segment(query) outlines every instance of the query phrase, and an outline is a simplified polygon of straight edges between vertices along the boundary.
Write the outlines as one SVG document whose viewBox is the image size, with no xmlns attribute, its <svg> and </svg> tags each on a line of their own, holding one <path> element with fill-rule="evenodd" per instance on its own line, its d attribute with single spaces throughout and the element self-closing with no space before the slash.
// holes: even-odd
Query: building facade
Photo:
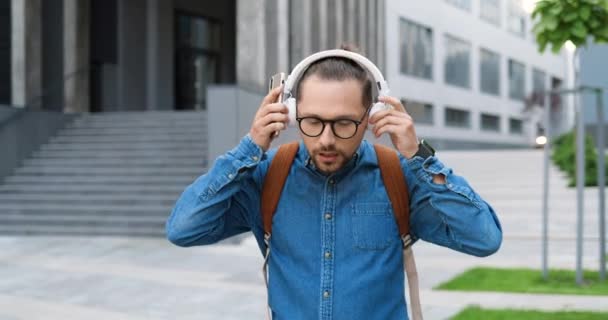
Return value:
<svg viewBox="0 0 608 320">
<path fill-rule="evenodd" d="M 387 51 L 387 77 L 394 93 L 400 96 L 418 124 L 417 130 L 420 135 L 433 139 L 438 139 L 448 144 L 469 142 L 508 145 L 530 144 L 537 133 L 541 119 L 541 108 L 529 106 L 544 103 L 538 91 L 565 86 L 568 75 L 566 52 L 556 55 L 551 53 L 539 54 L 532 32 L 527 2 L 518 0 L 454 0 L 404 1 L 388 0 L 387 5 L 387 41 L 390 45 Z M 567 111 L 566 99 L 552 95 L 549 102 L 554 127 L 561 130 Z"/>
<path fill-rule="evenodd" d="M 536 133 L 539 112 L 525 111 L 525 106 L 540 102 L 533 92 L 559 86 L 567 79 L 566 55 L 539 54 L 530 31 L 531 24 L 521 0 L 430 0 L 426 1 L 370 0 L 233 0 L 221 1 L 199 0 L 0 0 L 0 104 L 69 112 L 83 112 L 209 109 L 209 86 L 225 86 L 255 94 L 245 103 L 254 109 L 259 103 L 256 99 L 264 94 L 269 76 L 280 71 L 288 71 L 307 55 L 320 50 L 335 48 L 344 43 L 354 44 L 384 72 L 394 95 L 402 99 L 416 122 L 419 135 L 447 146 L 498 145 L 528 145 Z M 566 108 L 564 99 L 550 98 L 553 117 L 557 122 Z"/>
</svg>

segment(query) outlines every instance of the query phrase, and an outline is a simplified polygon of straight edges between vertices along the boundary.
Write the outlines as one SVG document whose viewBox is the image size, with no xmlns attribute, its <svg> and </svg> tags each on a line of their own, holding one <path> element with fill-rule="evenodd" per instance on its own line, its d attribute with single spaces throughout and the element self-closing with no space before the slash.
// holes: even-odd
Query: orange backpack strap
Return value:
<svg viewBox="0 0 608 320">
<path fill-rule="evenodd" d="M 411 239 L 409 235 L 410 231 L 410 220 L 409 196 L 408 187 L 400 163 L 398 156 L 395 150 L 385 146 L 376 144 L 374 145 L 384 185 L 390 200 L 399 229 L 405 247 L 411 245 Z"/>
<path fill-rule="evenodd" d="M 293 143 L 284 144 L 280 146 L 270 165 L 264 180 L 261 196 L 261 210 L 265 234 L 267 236 L 271 235 L 272 227 L 272 219 L 277 207 L 284 185 L 290 170 L 291 166 L 299 148 L 299 142 L 291 142 Z"/>
</svg>

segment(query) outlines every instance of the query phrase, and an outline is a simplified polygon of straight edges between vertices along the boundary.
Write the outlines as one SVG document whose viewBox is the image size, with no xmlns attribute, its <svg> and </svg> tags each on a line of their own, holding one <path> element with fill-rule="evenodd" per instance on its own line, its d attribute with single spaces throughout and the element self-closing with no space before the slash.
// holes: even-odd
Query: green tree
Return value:
<svg viewBox="0 0 608 320">
<path fill-rule="evenodd" d="M 608 0 L 539 0 L 531 16 L 536 22 L 533 28 L 539 48 L 540 53 L 545 51 L 546 47 L 550 44 L 554 53 L 558 53 L 562 47 L 567 41 L 571 41 L 577 48 L 585 45 L 590 37 L 594 43 L 608 43 Z"/>
</svg>

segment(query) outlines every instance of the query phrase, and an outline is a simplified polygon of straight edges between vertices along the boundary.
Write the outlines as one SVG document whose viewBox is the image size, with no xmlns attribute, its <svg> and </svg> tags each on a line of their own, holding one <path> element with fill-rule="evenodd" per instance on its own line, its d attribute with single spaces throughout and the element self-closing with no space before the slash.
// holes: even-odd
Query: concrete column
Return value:
<svg viewBox="0 0 608 320">
<path fill-rule="evenodd" d="M 173 66 L 173 5 L 172 1 L 160 0 L 147 0 L 147 48 L 146 52 L 147 56 L 147 70 L 146 85 L 147 101 L 146 108 L 152 110 L 172 110 L 174 102 L 174 85 Z"/>
<path fill-rule="evenodd" d="M 371 61 L 375 62 L 377 58 L 377 49 L 375 40 L 378 36 L 376 27 L 379 23 L 379 21 L 375 19 L 376 13 L 377 2 L 373 1 L 367 0 L 367 8 L 365 17 L 363 22 L 367 25 L 367 33 L 366 40 L 367 48 L 366 50 L 367 56 Z"/>
<path fill-rule="evenodd" d="M 346 14 L 345 18 L 346 24 L 345 28 L 346 32 L 346 41 L 352 44 L 361 45 L 357 41 L 357 36 L 355 30 L 357 13 L 356 10 L 356 0 L 346 0 L 347 2 Z"/>
<path fill-rule="evenodd" d="M 289 5 L 288 0 L 277 0 L 278 24 L 278 37 L 277 41 L 278 47 L 278 70 L 288 73 L 290 72 L 289 59 L 289 34 L 290 30 L 289 21 Z"/>
<path fill-rule="evenodd" d="M 90 110 L 90 92 L 89 88 L 90 70 L 90 50 L 89 35 L 90 13 L 90 0 L 64 0 L 64 76 L 65 88 L 64 86 L 65 103 L 64 112 L 68 113 L 87 112 Z"/>
<path fill-rule="evenodd" d="M 303 3 L 302 9 L 303 23 L 301 26 L 302 28 L 302 46 L 303 58 L 311 54 L 311 29 L 309 24 L 314 20 L 311 17 L 311 7 L 312 1 L 302 1 Z"/>
<path fill-rule="evenodd" d="M 365 19 L 366 17 L 366 12 L 367 8 L 366 4 L 367 0 L 357 0 L 358 4 L 357 11 L 357 15 L 354 22 L 358 25 L 358 34 L 356 35 L 358 42 L 358 46 L 365 56 L 367 53 L 367 24 Z"/>
<path fill-rule="evenodd" d="M 242 87 L 259 92 L 265 92 L 267 75 L 265 73 L 266 68 L 265 64 L 266 58 L 265 5 L 265 0 L 237 0 L 237 81 Z"/>
<path fill-rule="evenodd" d="M 384 74 L 385 70 L 385 64 L 386 54 L 385 49 L 386 35 L 385 31 L 386 27 L 386 21 L 385 17 L 389 14 L 385 10 L 385 0 L 378 0 L 376 4 L 377 5 L 376 16 L 373 20 L 377 21 L 376 31 L 376 50 L 377 54 L 376 59 L 376 65 Z"/>
<path fill-rule="evenodd" d="M 328 47 L 328 33 L 330 32 L 328 29 L 328 17 L 330 17 L 330 13 L 328 13 L 328 5 L 327 0 L 319 0 L 318 5 L 319 9 L 317 13 L 319 17 L 319 50 L 325 50 L 329 48 L 334 48 L 332 47 Z"/>
<path fill-rule="evenodd" d="M 334 46 L 339 47 L 344 41 L 344 4 L 344 0 L 335 0 L 331 2 L 335 3 L 334 4 L 334 15 L 329 18 L 334 19 L 335 33 L 335 41 Z"/>
<path fill-rule="evenodd" d="M 20 107 L 41 108 L 42 94 L 42 57 L 41 16 L 42 5 L 41 0 L 11 0 L 11 25 L 12 29 L 11 48 L 11 79 L 12 87 L 11 104 Z"/>
</svg>

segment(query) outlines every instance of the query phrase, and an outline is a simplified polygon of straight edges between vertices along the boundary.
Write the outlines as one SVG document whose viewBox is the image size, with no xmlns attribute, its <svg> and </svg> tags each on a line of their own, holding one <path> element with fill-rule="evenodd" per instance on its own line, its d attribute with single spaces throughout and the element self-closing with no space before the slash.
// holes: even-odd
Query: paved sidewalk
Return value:
<svg viewBox="0 0 608 320">
<path fill-rule="evenodd" d="M 265 293 L 261 275 L 262 258 L 253 238 L 247 238 L 239 245 L 220 244 L 206 247 L 178 248 L 161 239 L 122 238 L 24 237 L 0 237 L 0 320 L 119 319 L 131 320 L 186 319 L 264 319 Z M 532 295 L 499 293 L 434 291 L 434 286 L 473 266 L 524 267 L 538 268 L 540 264 L 540 166 L 543 156 L 537 151 L 501 151 L 497 152 L 455 152 L 442 154 L 441 159 L 467 178 L 471 184 L 496 208 L 504 227 L 505 238 L 502 249 L 493 256 L 482 259 L 465 255 L 426 243 L 418 243 L 415 247 L 425 319 L 447 319 L 468 305 L 475 304 L 487 307 L 529 308 L 551 310 L 608 310 L 608 297 L 553 295 Z M 560 174 L 553 170 L 552 182 L 555 186 L 552 197 L 550 263 L 552 267 L 573 269 L 574 265 L 574 192 L 560 185 Z M 597 229 L 597 214 L 592 204 L 594 191 L 589 189 L 585 249 L 585 267 L 596 269 L 598 260 Z"/>
</svg>

